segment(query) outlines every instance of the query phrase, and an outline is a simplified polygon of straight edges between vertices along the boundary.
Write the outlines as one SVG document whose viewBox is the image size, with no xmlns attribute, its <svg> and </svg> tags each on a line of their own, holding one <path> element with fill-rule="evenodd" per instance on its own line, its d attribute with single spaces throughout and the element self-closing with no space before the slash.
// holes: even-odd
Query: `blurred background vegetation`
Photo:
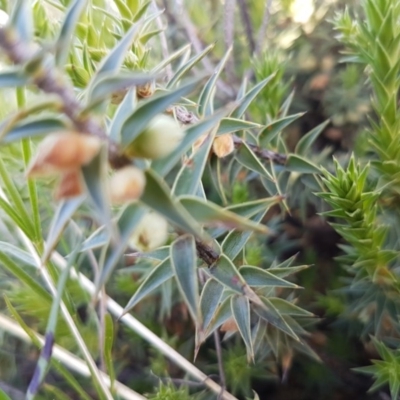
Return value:
<svg viewBox="0 0 400 400">
<path fill-rule="evenodd" d="M 232 53 L 217 87 L 215 105 L 222 105 L 235 99 L 245 76 L 252 86 L 274 73 L 274 78 L 247 110 L 247 120 L 264 125 L 279 117 L 284 101 L 290 96 L 294 96 L 288 114 L 305 113 L 284 130 L 284 137 L 289 150 L 293 150 L 306 132 L 329 120 L 308 156 L 312 162 L 331 168 L 333 155 L 340 160 L 346 160 L 353 149 L 363 149 L 364 144 L 357 138 L 366 128 L 366 114 L 371 111 L 370 95 L 361 66 L 342 62 L 342 45 L 338 42 L 332 21 L 337 11 L 342 12 L 346 6 L 361 12 L 358 0 L 224 0 L 160 0 L 149 2 L 149 10 L 164 9 L 161 27 L 154 23 L 147 38 L 137 45 L 138 59 L 127 60 L 127 66 L 149 71 L 164 59 L 166 50 L 171 53 L 189 42 L 197 53 L 215 42 L 214 47 L 195 68 L 195 72 L 210 74 L 231 45 Z M 348 273 L 334 260 L 340 253 L 338 246 L 342 241 L 339 236 L 318 213 L 327 208 L 313 193 L 319 189 L 306 176 L 294 183 L 287 200 L 290 212 L 282 213 L 279 206 L 272 208 L 263 221 L 274 227 L 276 234 L 267 239 L 254 234 L 246 247 L 247 264 L 269 266 L 275 260 L 285 260 L 297 254 L 296 264 L 309 264 L 313 266 L 298 273 L 293 280 L 305 289 L 300 291 L 297 304 L 320 317 L 309 329 L 308 344 L 320 358 L 321 362 L 300 353 L 288 353 L 277 363 L 265 354 L 268 350 L 260 349 L 254 364 L 247 362 L 245 345 L 236 337 L 223 342 L 224 365 L 229 390 L 240 398 L 253 398 L 252 389 L 257 392 L 260 399 L 289 400 L 324 399 L 330 400 L 387 399 L 385 389 L 368 395 L 371 378 L 353 372 L 352 368 L 369 364 L 369 359 L 376 357 L 376 351 L 360 342 L 362 327 L 358 320 L 341 317 L 346 307 L 339 290 Z M 209 399 L 210 394 L 182 384 L 182 372 L 164 357 L 151 348 L 144 340 L 121 325 L 116 334 L 113 357 L 118 380 L 153 399 Z M 186 306 L 173 295 L 174 288 L 166 283 L 160 291 L 135 307 L 135 314 L 154 332 L 190 360 L 194 346 L 193 325 Z M 38 355 L 37 350 L 0 331 L 0 381 L 16 388 L 26 386 L 30 381 Z M 45 310 L 35 302 L 35 296 L 19 286 L 4 272 L 0 271 L 1 290 L 22 315 L 28 316 L 34 325 L 46 320 Z M 143 263 L 117 271 L 107 293 L 123 305 L 128 302 L 147 266 Z M 68 289 L 79 303 L 80 330 L 95 355 L 97 342 L 89 340 L 96 333 L 97 321 L 93 319 L 90 300 L 77 286 Z M 52 37 L 58 26 L 52 22 L 52 15 L 57 12 L 56 1 L 36 0 L 34 4 L 37 37 L 44 39 Z M 238 204 L 258 196 L 260 184 L 249 175 L 238 176 L 230 188 L 232 202 Z M 200 350 L 195 364 L 210 375 L 219 373 L 213 345 L 206 343 Z M 36 398 L 51 399 L 69 393 L 56 373 L 51 372 L 45 382 L 50 391 Z M 0 116 L 4 117 L 15 107 L 14 98 L 6 90 L 1 93 Z M 208 176 L 209 183 L 205 188 L 211 200 L 221 203 L 218 192 Z M 97 26 L 92 24 L 91 41 L 86 44 L 95 58 Z M 57 327 L 63 345 L 72 350 L 74 345 L 61 333 L 65 327 L 61 324 Z M 70 75 L 76 87 L 80 84 L 75 64 L 71 61 Z M 93 7 L 107 8 L 107 0 L 92 0 Z M 0 0 L 0 9 L 7 10 L 11 0 Z M 0 226 L 4 241 L 10 234 L 6 226 Z M 12 151 L 3 161 L 13 165 Z M 81 269 L 89 268 L 87 260 L 81 259 Z M 86 85 L 88 77 L 82 72 L 82 85 Z M 19 170 L 22 178 L 22 166 L 15 164 L 15 170 Z M 72 230 L 65 233 L 72 238 L 75 234 Z M 159 37 L 163 27 L 164 42 Z M 0 304 L 5 310 L 6 306 L 3 298 Z"/>
</svg>

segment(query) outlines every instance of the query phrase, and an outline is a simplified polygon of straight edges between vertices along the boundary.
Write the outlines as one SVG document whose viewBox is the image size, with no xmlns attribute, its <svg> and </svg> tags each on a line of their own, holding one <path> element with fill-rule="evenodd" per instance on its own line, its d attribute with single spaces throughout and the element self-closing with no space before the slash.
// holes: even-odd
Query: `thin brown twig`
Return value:
<svg viewBox="0 0 400 400">
<path fill-rule="evenodd" d="M 219 394 L 218 399 L 223 399 L 223 395 L 226 389 L 226 383 L 225 372 L 223 366 L 222 349 L 219 335 L 218 330 L 215 330 L 213 334 L 214 336 L 215 345 L 218 363 L 219 375 L 221 389 L 221 393 Z"/>
<path fill-rule="evenodd" d="M 235 0 L 225 0 L 224 9 L 224 34 L 225 46 L 225 50 L 227 53 L 233 45 L 234 39 L 234 20 L 235 4 Z M 226 72 L 228 77 L 230 81 L 233 81 L 235 77 L 233 52 L 226 63 Z"/>
<path fill-rule="evenodd" d="M 240 13 L 244 27 L 244 29 L 249 47 L 250 52 L 249 50 L 251 56 L 255 51 L 255 46 L 256 48 L 252 25 L 249 14 L 248 9 L 248 5 L 246 4 L 246 0 L 238 0 L 239 5 Z"/>
</svg>

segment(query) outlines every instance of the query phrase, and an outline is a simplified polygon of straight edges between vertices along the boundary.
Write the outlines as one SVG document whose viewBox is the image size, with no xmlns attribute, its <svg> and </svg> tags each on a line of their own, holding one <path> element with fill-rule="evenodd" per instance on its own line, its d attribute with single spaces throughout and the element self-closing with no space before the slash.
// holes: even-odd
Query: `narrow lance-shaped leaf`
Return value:
<svg viewBox="0 0 400 400">
<path fill-rule="evenodd" d="M 127 92 L 124 98 L 118 107 L 115 113 L 109 128 L 108 130 L 110 138 L 120 144 L 121 138 L 121 131 L 122 127 L 126 120 L 132 113 L 136 107 L 137 103 L 136 88 L 134 87 Z"/>
<path fill-rule="evenodd" d="M 202 236 L 200 227 L 192 215 L 177 201 L 171 197 L 168 186 L 151 170 L 145 171 L 146 177 L 146 186 L 141 198 L 142 202 L 162 215 L 172 223 L 189 233 L 193 234 L 198 237 Z"/>
<path fill-rule="evenodd" d="M 263 305 L 254 304 L 253 309 L 260 317 L 266 321 L 291 337 L 296 340 L 299 341 L 298 337 L 286 322 L 273 305 L 267 298 L 261 296 L 261 300 L 263 303 Z"/>
<path fill-rule="evenodd" d="M 281 315 L 288 315 L 302 317 L 314 317 L 314 314 L 308 311 L 297 306 L 291 302 L 288 301 L 284 299 L 280 298 L 269 297 L 269 300 L 274 306 Z"/>
<path fill-rule="evenodd" d="M 271 80 L 275 76 L 275 72 L 260 82 L 249 91 L 241 98 L 238 101 L 239 104 L 237 105 L 236 110 L 232 113 L 232 117 L 235 118 L 241 118 L 251 103 L 261 91 Z"/>
<path fill-rule="evenodd" d="M 150 81 L 152 78 L 151 76 L 145 73 L 129 73 L 131 74 L 123 73 L 117 74 L 113 73 L 109 74 L 104 73 L 96 82 L 92 87 L 88 95 L 88 108 L 93 108 L 99 104 L 105 99 L 111 96 L 112 93 L 135 86 L 142 85 Z"/>
<path fill-rule="evenodd" d="M 55 55 L 56 65 L 60 67 L 64 65 L 68 56 L 70 43 L 73 37 L 73 33 L 76 26 L 78 22 L 80 16 L 84 8 L 87 3 L 87 0 L 76 0 L 71 3 L 67 11 L 63 22 L 60 31 L 58 38 L 56 40 L 56 44 Z"/>
<path fill-rule="evenodd" d="M 171 79 L 168 83 L 167 88 L 171 88 L 181 79 L 183 75 L 187 72 L 195 65 L 214 48 L 215 44 L 211 44 L 200 53 L 191 58 L 189 61 L 179 68 Z"/>
<path fill-rule="evenodd" d="M 67 224 L 75 212 L 83 202 L 84 196 L 78 197 L 62 201 L 59 205 L 55 214 L 52 220 L 44 252 L 42 258 L 42 263 L 46 262 L 50 256 L 52 251 L 58 242 Z"/>
<path fill-rule="evenodd" d="M 148 100 L 144 102 L 137 108 L 133 112 L 123 125 L 121 131 L 121 144 L 125 147 L 129 145 L 146 127 L 153 118 L 158 114 L 164 111 L 169 106 L 194 90 L 201 80 L 195 80 L 171 92 L 168 92 L 153 96 Z"/>
<path fill-rule="evenodd" d="M 232 45 L 226 52 L 224 56 L 216 68 L 213 74 L 205 85 L 199 97 L 198 104 L 199 102 L 199 115 L 204 116 L 209 115 L 213 113 L 212 99 L 214 95 L 217 81 L 230 55 L 232 51 Z"/>
<path fill-rule="evenodd" d="M 260 146 L 264 148 L 284 129 L 288 126 L 293 122 L 298 119 L 304 115 L 304 113 L 299 113 L 297 114 L 291 115 L 272 122 L 262 129 L 258 136 Z"/>
<path fill-rule="evenodd" d="M 200 298 L 200 306 L 201 312 L 203 319 L 203 328 L 206 329 L 208 325 L 211 321 L 214 316 L 221 299 L 222 295 L 224 289 L 222 284 L 213 279 L 208 279 L 206 283 L 203 288 Z"/>
<path fill-rule="evenodd" d="M 317 138 L 320 134 L 330 122 L 328 119 L 327 121 L 323 122 L 303 136 L 298 142 L 295 149 L 295 153 L 301 155 L 301 156 L 305 156 L 308 151 Z"/>
<path fill-rule="evenodd" d="M 230 297 L 228 297 L 221 303 L 220 304 L 213 316 L 212 320 L 209 325 L 208 325 L 205 333 L 205 337 L 207 337 L 211 334 L 217 329 L 232 316 L 232 313 Z"/>
<path fill-rule="evenodd" d="M 153 74 L 155 74 L 161 71 L 168 65 L 183 54 L 187 52 L 190 48 L 190 44 L 187 44 L 173 53 L 167 58 L 163 60 L 155 66 L 151 72 Z"/>
<path fill-rule="evenodd" d="M 107 313 L 105 316 L 104 342 L 103 350 L 104 358 L 108 374 L 110 378 L 110 391 L 113 392 L 116 377 L 113 364 L 112 350 L 113 346 L 114 338 L 114 329 L 113 320 L 110 314 Z"/>
<path fill-rule="evenodd" d="M 175 195 L 194 195 L 196 194 L 204 172 L 205 167 L 215 135 L 215 128 L 207 137 L 201 145 L 196 151 L 182 166 L 176 177 L 174 184 L 173 191 Z"/>
<path fill-rule="evenodd" d="M 230 108 L 229 107 L 218 111 L 214 114 L 194 125 L 186 129 L 184 138 L 178 147 L 169 155 L 159 160 L 153 161 L 152 168 L 153 169 L 162 176 L 166 176 L 181 158 L 200 137 L 215 127 L 222 118 L 228 113 Z"/>
<path fill-rule="evenodd" d="M 0 391 L 0 400 L 11 400 L 11 399 L 1 388 Z"/>
<path fill-rule="evenodd" d="M 286 163 L 285 168 L 290 171 L 294 172 L 303 173 L 319 174 L 322 171 L 314 164 L 310 161 L 309 161 L 304 158 L 294 154 L 290 154 Z"/>
<path fill-rule="evenodd" d="M 248 298 L 242 296 L 238 296 L 236 295 L 231 297 L 231 305 L 232 313 L 240 333 L 244 341 L 246 348 L 251 359 L 254 360 L 254 355 L 251 335 L 250 306 Z"/>
<path fill-rule="evenodd" d="M 240 147 L 236 152 L 235 156 L 239 163 L 249 169 L 258 173 L 273 182 L 275 181 L 273 177 L 267 170 L 263 165 L 259 159 L 244 141 L 240 146 Z"/>
<path fill-rule="evenodd" d="M 33 22 L 32 7 L 29 0 L 16 0 L 10 17 L 9 24 L 11 26 L 16 30 L 18 35 L 18 39 L 27 42 L 31 42 L 33 35 Z"/>
<path fill-rule="evenodd" d="M 92 80 L 91 85 L 94 85 L 102 74 L 108 72 L 114 72 L 118 71 L 133 40 L 135 36 L 139 29 L 140 24 L 134 24 L 125 35 L 117 44 L 112 50 L 102 61 L 95 75 Z"/>
<path fill-rule="evenodd" d="M 19 124 L 9 128 L 6 126 L 0 126 L 0 139 L 2 144 L 7 144 L 19 140 L 26 138 L 45 135 L 49 133 L 53 133 L 61 130 L 65 130 L 67 126 L 65 122 L 59 118 L 48 117 L 46 118 L 40 118 L 27 121 L 20 123 Z"/>
<path fill-rule="evenodd" d="M 175 276 L 178 283 L 178 286 L 184 298 L 190 312 L 196 324 L 200 324 L 199 296 L 198 291 L 197 258 L 195 242 L 193 235 L 183 235 L 173 242 L 171 246 L 171 259 L 173 268 L 175 272 Z"/>
<path fill-rule="evenodd" d="M 221 134 L 236 132 L 240 130 L 249 129 L 259 128 L 263 127 L 261 125 L 256 123 L 233 118 L 225 118 L 221 120 L 217 133 L 217 135 L 223 135 Z"/>
<path fill-rule="evenodd" d="M 297 289 L 300 287 L 295 284 L 278 277 L 274 275 L 267 270 L 263 270 L 258 267 L 245 265 L 240 268 L 240 272 L 243 277 L 249 286 L 258 287 L 283 287 Z"/>
<path fill-rule="evenodd" d="M 190 215 L 195 216 L 198 222 L 211 225 L 219 225 L 221 224 L 231 229 L 250 230 L 256 231 L 265 234 L 269 232 L 268 228 L 265 226 L 239 216 L 228 210 L 218 206 L 215 204 L 208 201 L 205 201 L 197 197 L 192 197 L 187 196 L 179 198 L 180 202 Z"/>
<path fill-rule="evenodd" d="M 172 267 L 170 257 L 161 262 L 155 267 L 153 269 L 138 288 L 125 307 L 123 313 L 123 315 L 130 311 L 135 305 L 148 295 L 165 282 L 170 279 L 174 276 L 174 271 Z"/>
<path fill-rule="evenodd" d="M 107 280 L 115 267 L 121 260 L 129 239 L 133 231 L 139 224 L 146 211 L 146 210 L 142 205 L 136 204 L 130 204 L 122 212 L 118 221 L 119 234 L 118 241 L 112 245 L 109 248 L 97 282 L 96 283 L 96 288 L 95 293 L 97 294 L 100 289 Z"/>
<path fill-rule="evenodd" d="M 107 184 L 107 166 L 105 149 L 103 148 L 93 159 L 89 164 L 82 167 L 82 174 L 89 194 L 96 208 L 97 216 L 102 223 L 106 225 L 111 233 L 112 231 L 110 209 L 110 202 Z"/>
</svg>

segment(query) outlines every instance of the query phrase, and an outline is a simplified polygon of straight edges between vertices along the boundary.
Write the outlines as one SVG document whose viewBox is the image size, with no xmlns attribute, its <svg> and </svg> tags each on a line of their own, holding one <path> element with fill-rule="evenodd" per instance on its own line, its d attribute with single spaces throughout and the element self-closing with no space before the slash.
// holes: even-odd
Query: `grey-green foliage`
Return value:
<svg viewBox="0 0 400 400">
<path fill-rule="evenodd" d="M 400 252 L 397 229 L 400 210 L 398 206 L 400 154 L 399 130 L 400 112 L 398 102 L 400 67 L 399 55 L 400 43 L 400 3 L 388 0 L 364 0 L 362 4 L 365 17 L 352 18 L 351 9 L 336 17 L 335 26 L 339 33 L 339 40 L 346 45 L 346 60 L 358 63 L 365 71 L 373 91 L 373 98 L 372 102 L 375 113 L 370 119 L 371 126 L 368 132 L 361 138 L 365 143 L 362 147 L 371 161 L 367 164 L 362 157 L 357 161 L 353 155 L 345 169 L 336 161 L 334 172 L 323 171 L 325 192 L 318 195 L 331 205 L 331 210 L 325 213 L 327 217 L 335 219 L 332 225 L 347 242 L 342 248 L 345 254 L 339 259 L 351 274 L 352 278 L 342 290 L 348 302 L 345 309 L 345 315 L 356 317 L 363 323 L 365 333 L 373 334 L 390 344 L 400 331 L 398 320 L 400 308 L 399 291 L 398 258 Z M 391 349 L 376 340 L 375 345 L 383 361 L 373 361 L 375 365 L 360 370 L 375 375 L 376 380 L 373 389 L 385 384 L 390 384 L 392 399 L 397 399 L 399 390 L 398 378 L 398 368 L 397 351 Z"/>
<path fill-rule="evenodd" d="M 293 154 L 289 154 L 281 131 L 301 115 L 288 115 L 291 97 L 285 98 L 286 84 L 280 85 L 280 73 L 273 70 L 278 65 L 271 62 L 269 74 L 251 88 L 242 85 L 235 103 L 216 110 L 217 78 L 224 71 L 227 52 L 212 77 L 185 81 L 204 54 L 190 58 L 187 52 L 177 53 L 178 65 L 170 58 L 175 73 L 167 83 L 149 71 L 151 54 L 146 44 L 158 15 L 147 10 L 149 1 L 117 0 L 113 9 L 100 0 L 84 6 L 84 1 L 56 2 L 58 10 L 54 19 L 44 20 L 41 11 L 31 9 L 28 1 L 21 0 L 13 10 L 13 17 L 9 25 L 1 31 L 0 46 L 17 64 L 9 71 L 0 71 L 0 81 L 14 88 L 18 106 L 0 125 L 1 153 L 8 154 L 17 145 L 22 144 L 22 150 L 17 153 L 20 169 L 28 164 L 37 144 L 53 133 L 71 130 L 100 138 L 103 148 L 90 162 L 75 167 L 86 196 L 63 199 L 60 206 L 49 196 L 53 181 L 25 180 L 16 185 L 9 170 L 1 163 L 0 173 L 5 196 L 0 197 L 0 204 L 10 230 L 15 236 L 14 246 L 0 252 L 1 267 L 11 273 L 27 293 L 44 306 L 42 310 L 29 310 L 25 301 L 25 314 L 51 319 L 46 334 L 57 332 L 55 308 L 49 315 L 52 302 L 57 308 L 62 298 L 73 321 L 66 324 L 64 335 L 68 337 L 68 329 L 84 330 L 77 316 L 79 289 L 72 290 L 70 284 L 60 286 L 53 300 L 36 275 L 29 275 L 12 259 L 32 260 L 19 250 L 26 245 L 34 258 L 33 267 L 48 271 L 53 282 L 63 279 L 51 261 L 52 250 L 56 249 L 70 260 L 75 252 L 70 230 L 78 229 L 83 241 L 80 263 L 86 274 L 91 266 L 96 295 L 113 282 L 115 269 L 123 265 L 130 239 L 140 228 L 141 219 L 150 210 L 162 215 L 169 223 L 169 246 L 133 253 L 137 260 L 151 258 L 154 262 L 125 308 L 125 314 L 156 289 L 176 284 L 195 323 L 196 352 L 207 337 L 229 320 L 233 322 L 246 347 L 248 359 L 257 359 L 258 352 L 279 359 L 294 349 L 316 356 L 302 339 L 312 314 L 293 304 L 299 287 L 288 276 L 306 267 L 292 267 L 293 259 L 267 266 L 247 265 L 245 247 L 253 232 L 267 237 L 272 231 L 261 222 L 271 207 L 277 204 L 284 210 L 289 207 L 284 196 L 304 174 L 318 173 L 319 169 L 306 157 L 324 124 L 307 133 Z M 169 155 L 157 160 L 140 160 L 129 155 L 128 149 L 155 117 L 162 112 L 173 113 L 184 129 L 184 138 Z M 128 205 L 111 208 L 108 180 L 110 173 L 128 164 L 142 170 L 146 183 L 140 199 Z M 246 114 L 252 102 L 271 84 L 271 111 L 265 125 L 246 120 Z M 233 205 L 234 185 L 240 174 L 249 182 L 256 180 L 261 181 L 260 198 Z M 109 318 L 96 320 L 103 338 L 103 354 L 110 376 L 114 374 L 110 359 L 113 330 Z M 219 159 L 211 148 L 223 135 L 232 148 Z M 111 396 L 92 370 L 94 384 L 100 398 Z M 12 48 L 30 49 L 35 40 L 40 50 L 16 58 Z M 28 29 L 33 22 L 41 26 L 47 22 L 49 35 Z M 55 101 L 38 104 L 36 99 L 54 95 Z M 205 187 L 208 181 L 209 191 L 217 194 L 212 202 L 207 197 Z M 51 362 L 40 363 L 41 379 Z M 81 387 L 67 379 L 76 392 Z M 15 295 L 12 302 L 19 303 Z M 279 288 L 286 288 L 282 295 Z"/>
</svg>

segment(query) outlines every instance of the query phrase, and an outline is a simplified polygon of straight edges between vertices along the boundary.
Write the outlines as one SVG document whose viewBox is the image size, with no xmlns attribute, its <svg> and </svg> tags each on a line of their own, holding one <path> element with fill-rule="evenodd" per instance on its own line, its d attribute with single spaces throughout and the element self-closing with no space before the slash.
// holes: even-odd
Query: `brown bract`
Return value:
<svg viewBox="0 0 400 400">
<path fill-rule="evenodd" d="M 54 194 L 55 199 L 58 200 L 65 198 L 69 198 L 78 196 L 82 194 L 84 190 L 84 187 L 80 170 L 76 169 L 77 170 L 71 170 L 64 173 L 61 177 L 60 181 L 56 190 Z"/>
<path fill-rule="evenodd" d="M 101 146 L 101 142 L 98 138 L 73 132 L 61 132 L 48 135 L 39 145 L 36 155 L 32 160 L 28 168 L 27 173 L 28 177 L 41 177 L 55 175 L 61 173 L 79 169 L 80 167 L 89 163 L 99 151 Z"/>
</svg>

